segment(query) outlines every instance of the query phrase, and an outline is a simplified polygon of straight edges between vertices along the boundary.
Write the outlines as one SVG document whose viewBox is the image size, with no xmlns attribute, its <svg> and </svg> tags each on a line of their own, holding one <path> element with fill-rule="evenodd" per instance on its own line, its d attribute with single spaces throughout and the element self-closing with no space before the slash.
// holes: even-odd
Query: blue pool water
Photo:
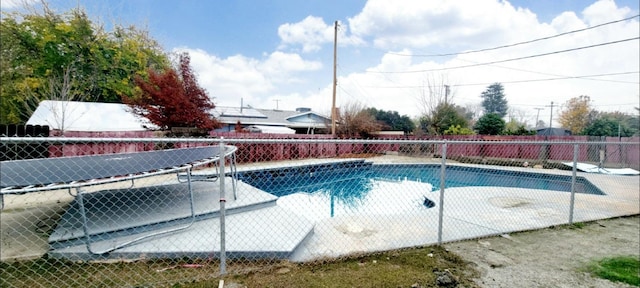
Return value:
<svg viewBox="0 0 640 288">
<path fill-rule="evenodd" d="M 349 214 L 361 213 L 363 210 L 378 209 L 383 206 L 388 211 L 394 211 L 410 209 L 427 209 L 434 206 L 424 203 L 431 193 L 440 189 L 440 178 L 441 168 L 439 164 L 374 164 L 361 160 L 342 162 L 239 172 L 238 179 L 289 202 L 288 206 L 301 210 L 304 214 L 309 214 L 308 210 L 319 209 L 328 213 L 322 213 L 332 217 L 339 211 Z M 490 186 L 550 190 L 565 192 L 571 192 L 571 176 L 544 174 L 530 172 L 455 166 L 446 166 L 445 188 L 475 186 Z M 576 177 L 576 193 L 604 195 L 602 191 L 582 177 Z M 389 201 L 403 201 L 395 204 Z"/>
<path fill-rule="evenodd" d="M 439 164 L 373 164 L 362 161 L 348 161 L 335 163 L 239 172 L 239 179 L 258 188 L 277 196 L 283 196 L 301 191 L 332 190 L 336 194 L 362 194 L 358 190 L 367 190 L 371 184 L 369 180 L 398 181 L 407 180 L 419 182 L 430 183 L 433 191 L 439 190 L 441 168 Z M 566 192 L 571 192 L 571 176 L 482 168 L 454 166 L 446 166 L 445 188 L 475 186 L 489 186 L 552 190 Z M 576 192 L 588 194 L 605 195 L 602 191 L 583 177 L 576 177 Z"/>
</svg>

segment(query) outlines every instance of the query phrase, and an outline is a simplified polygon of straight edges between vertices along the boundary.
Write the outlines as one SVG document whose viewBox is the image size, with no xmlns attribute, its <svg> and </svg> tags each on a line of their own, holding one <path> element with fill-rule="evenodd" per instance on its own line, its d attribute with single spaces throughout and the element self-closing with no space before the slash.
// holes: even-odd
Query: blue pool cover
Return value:
<svg viewBox="0 0 640 288">
<path fill-rule="evenodd" d="M 75 181 L 82 181 L 149 172 L 176 167 L 219 155 L 219 147 L 202 147 L 151 151 L 143 152 L 96 155 L 22 160 L 0 162 L 0 188 L 13 187 L 20 187 L 32 185 L 45 185 L 57 183 L 67 183 Z"/>
</svg>

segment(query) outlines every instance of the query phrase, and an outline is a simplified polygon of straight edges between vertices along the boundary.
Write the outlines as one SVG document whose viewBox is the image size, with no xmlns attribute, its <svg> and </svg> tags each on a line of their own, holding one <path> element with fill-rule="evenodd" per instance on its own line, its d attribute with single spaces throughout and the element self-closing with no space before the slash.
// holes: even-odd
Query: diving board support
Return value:
<svg viewBox="0 0 640 288">
<path fill-rule="evenodd" d="M 215 172 L 211 173 L 201 174 L 191 174 L 191 181 L 215 182 L 219 179 L 221 174 L 222 175 L 226 173 L 220 171 L 219 168 L 220 162 L 215 167 Z M 231 177 L 234 200 L 237 200 L 237 162 L 235 153 L 232 153 L 229 155 L 230 159 L 230 175 Z M 185 180 L 186 174 L 184 173 L 178 173 L 177 178 L 180 183 L 185 183 L 189 180 Z"/>
<path fill-rule="evenodd" d="M 78 203 L 82 220 L 83 230 L 85 238 L 85 245 L 89 253 L 96 255 L 102 255 L 116 250 L 136 243 L 148 238 L 167 234 L 184 230 L 190 228 L 195 222 L 196 215 L 194 207 L 194 200 L 193 191 L 191 183 L 191 167 L 189 167 L 186 174 L 188 179 L 187 183 L 189 192 L 190 210 L 191 214 L 189 223 L 183 226 L 141 236 L 131 240 L 118 244 L 111 248 L 100 251 L 94 251 L 91 246 L 91 235 L 88 226 L 88 221 L 83 200 L 83 193 L 80 187 L 76 187 Z"/>
</svg>

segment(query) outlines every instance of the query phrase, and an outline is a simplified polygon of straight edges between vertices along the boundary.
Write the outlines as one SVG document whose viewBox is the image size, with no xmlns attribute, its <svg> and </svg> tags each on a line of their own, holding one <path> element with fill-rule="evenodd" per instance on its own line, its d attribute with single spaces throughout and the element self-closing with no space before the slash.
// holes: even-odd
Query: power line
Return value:
<svg viewBox="0 0 640 288">
<path fill-rule="evenodd" d="M 636 104 L 637 106 L 637 103 L 633 102 L 628 102 L 630 103 L 626 103 L 606 104 L 598 104 L 594 103 L 591 105 L 595 107 L 606 106 L 617 106 L 632 105 Z M 533 104 L 513 103 L 509 103 L 509 105 L 518 106 L 538 107 L 541 105 L 537 104 Z M 558 95 L 555 96 L 557 97 L 549 97 L 552 98 L 559 98 L 566 97 L 566 95 L 562 96 Z M 468 98 L 464 98 L 468 100 L 474 100 L 469 98 Z"/>
<path fill-rule="evenodd" d="M 494 81 L 490 83 L 478 83 L 456 84 L 451 85 L 452 87 L 489 85 L 498 82 L 504 84 L 520 83 L 535 82 L 550 81 L 570 79 L 596 80 L 601 80 L 599 79 L 592 79 L 587 77 L 591 77 L 614 76 L 621 75 L 636 74 L 640 73 L 640 71 L 630 71 L 628 72 L 609 73 L 603 74 L 596 74 L 576 76 L 567 76 L 551 78 L 537 79 L 518 80 L 510 81 Z M 410 86 L 364 86 L 370 88 L 420 88 L 425 86 L 419 86 L 414 85 Z M 639 84 L 640 82 L 608 80 L 609 81 L 622 83 L 635 84 Z"/>
<path fill-rule="evenodd" d="M 438 57 L 453 56 L 467 54 L 496 50 L 506 48 L 527 44 L 559 37 L 575 33 L 589 30 L 608 25 L 626 21 L 640 16 L 640 14 L 614 21 L 604 23 L 586 28 L 570 31 L 554 35 L 521 42 L 494 47 L 468 51 L 451 53 L 437 54 L 409 54 L 389 52 L 387 53 L 390 54 L 400 56 L 425 57 Z"/>
<path fill-rule="evenodd" d="M 589 80 L 606 82 L 625 83 L 634 84 L 638 84 L 638 82 L 621 81 L 617 80 L 604 79 L 588 78 L 592 76 L 569 76 L 560 74 L 542 72 L 525 69 L 519 68 L 510 67 L 498 65 L 488 65 L 488 66 L 517 71 L 537 74 L 551 76 L 560 77 L 559 79 L 563 79 L 562 77 L 567 78 L 579 78 L 585 80 Z M 457 58 L 460 61 L 474 63 L 480 63 L 474 61 Z M 639 73 L 637 72 L 624 72 L 627 73 Z M 597 76 L 599 75 L 592 75 Z M 607 75 L 602 75 L 605 76 Z"/>
<path fill-rule="evenodd" d="M 603 46 L 625 42 L 640 39 L 640 37 L 634 37 L 620 40 L 607 42 L 574 48 L 532 55 L 489 62 L 481 63 L 459 66 L 440 68 L 420 70 L 404 71 L 365 71 L 365 73 L 395 74 L 421 73 L 428 72 L 440 71 L 457 69 L 474 67 L 483 66 L 494 64 L 514 61 L 528 59 L 545 56 L 575 51 L 585 49 Z"/>
<path fill-rule="evenodd" d="M 579 76 L 568 76 L 551 78 L 535 79 L 523 80 L 505 81 L 499 82 L 503 84 L 524 83 L 534 82 L 549 81 L 561 80 L 570 79 L 578 79 L 602 81 L 616 82 L 620 83 L 635 84 L 640 84 L 640 82 L 622 81 L 611 80 L 591 79 L 585 79 L 588 77 L 593 77 L 612 76 L 621 75 L 636 74 L 640 73 L 640 71 L 633 72 L 610 73 L 606 74 L 598 74 Z M 490 83 L 476 83 L 464 84 L 452 85 L 455 86 L 470 86 L 489 85 L 495 83 L 495 81 Z"/>
<path fill-rule="evenodd" d="M 539 115 L 541 110 L 544 110 L 544 108 L 539 108 L 540 107 L 536 108 L 533 108 L 537 110 L 536 119 L 535 125 L 537 126 L 539 121 Z"/>
</svg>

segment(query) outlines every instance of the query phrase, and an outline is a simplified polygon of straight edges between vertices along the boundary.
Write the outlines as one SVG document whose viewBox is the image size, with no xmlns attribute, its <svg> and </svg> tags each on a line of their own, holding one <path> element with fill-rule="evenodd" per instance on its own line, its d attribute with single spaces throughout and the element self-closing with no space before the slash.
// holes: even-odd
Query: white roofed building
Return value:
<svg viewBox="0 0 640 288">
<path fill-rule="evenodd" d="M 39 103 L 39 105 L 27 122 L 28 125 L 48 125 L 51 130 L 74 131 L 146 131 L 146 127 L 155 128 L 155 126 L 144 119 L 138 117 L 128 110 L 128 106 L 124 104 L 114 103 L 84 102 L 44 100 Z"/>
<path fill-rule="evenodd" d="M 238 124 L 244 131 L 260 133 L 293 134 L 326 134 L 327 128 L 331 119 L 310 110 L 310 108 L 298 108 L 294 111 L 287 110 L 259 109 L 248 107 L 230 107 L 220 106 L 213 109 L 211 113 L 219 122 L 223 124 L 223 127 L 215 130 L 221 132 L 228 132 L 235 131 Z"/>
</svg>

